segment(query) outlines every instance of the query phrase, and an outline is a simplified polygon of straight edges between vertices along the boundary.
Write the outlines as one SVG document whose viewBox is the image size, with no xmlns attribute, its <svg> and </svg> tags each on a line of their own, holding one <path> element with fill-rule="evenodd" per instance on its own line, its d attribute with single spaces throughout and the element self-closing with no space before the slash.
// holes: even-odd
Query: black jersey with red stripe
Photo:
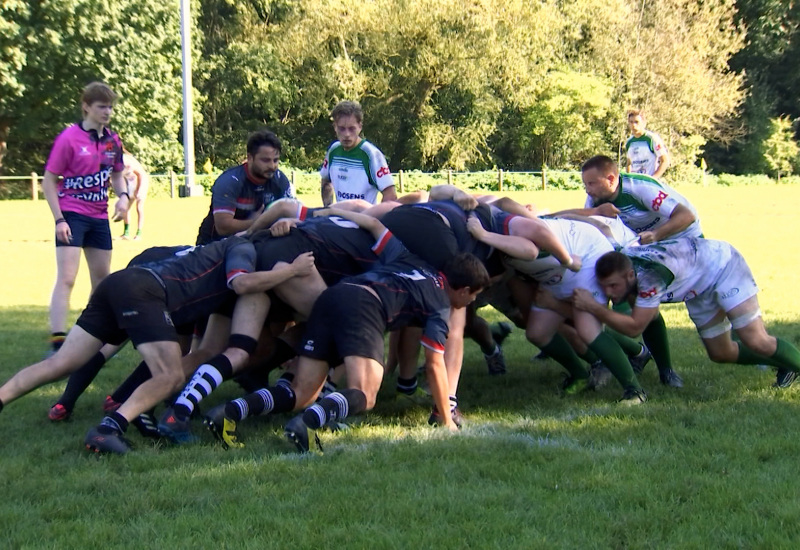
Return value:
<svg viewBox="0 0 800 550">
<path fill-rule="evenodd" d="M 319 258 L 330 264 L 327 268 L 334 269 L 338 263 L 352 265 L 350 275 L 362 272 L 372 268 L 378 259 L 373 249 L 375 240 L 371 233 L 359 227 L 356 223 L 337 216 L 327 217 L 308 217 L 296 227 L 302 233 L 313 243 L 315 259 Z"/>
<path fill-rule="evenodd" d="M 408 251 L 398 239 L 387 230 L 373 247 L 379 260 L 369 272 L 345 279 L 341 282 L 366 286 L 375 291 L 383 305 L 387 330 L 393 330 L 407 326 L 416 326 L 423 327 L 422 345 L 438 352 L 443 352 L 449 330 L 448 323 L 450 311 L 450 303 L 447 291 L 447 282 L 444 275 Z"/>
<path fill-rule="evenodd" d="M 236 277 L 254 271 L 256 255 L 254 246 L 250 241 L 239 237 L 231 237 L 205 246 L 191 247 L 164 260 L 137 266 L 133 269 L 145 269 L 155 275 L 166 290 L 167 308 L 171 314 L 176 325 L 191 322 L 198 318 L 211 314 L 228 299 L 232 297 L 231 283 Z"/>
</svg>

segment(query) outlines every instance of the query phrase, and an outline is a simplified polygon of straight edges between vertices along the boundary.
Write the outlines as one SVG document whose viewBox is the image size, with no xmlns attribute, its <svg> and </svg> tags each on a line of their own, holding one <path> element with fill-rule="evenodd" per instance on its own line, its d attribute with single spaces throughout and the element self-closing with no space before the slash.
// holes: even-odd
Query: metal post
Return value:
<svg viewBox="0 0 800 550">
<path fill-rule="evenodd" d="M 290 183 L 293 189 L 295 188 L 295 170 L 291 170 L 290 175 Z"/>
<path fill-rule="evenodd" d="M 448 185 L 452 185 L 452 169 L 448 169 L 447 177 L 447 181 Z"/>
<path fill-rule="evenodd" d="M 547 186 L 547 166 L 543 164 L 542 168 L 541 179 L 542 186 L 542 190 L 546 190 Z"/>
<path fill-rule="evenodd" d="M 36 172 L 31 172 L 31 197 L 33 201 L 38 200 L 38 176 Z"/>
<path fill-rule="evenodd" d="M 173 170 L 169 171 L 170 193 L 170 198 L 174 199 L 175 197 L 176 176 Z"/>
<path fill-rule="evenodd" d="M 498 189 L 501 193 L 503 190 L 503 171 L 502 169 L 498 169 Z"/>
<path fill-rule="evenodd" d="M 191 37 L 190 0 L 181 0 L 180 4 L 182 65 L 183 113 L 183 133 L 184 161 L 186 178 L 184 182 L 189 190 L 193 189 L 194 183 L 195 162 L 193 124 L 193 104 Z"/>
<path fill-rule="evenodd" d="M 402 169 L 398 172 L 399 184 L 399 189 L 401 193 L 404 193 L 404 173 Z"/>
</svg>

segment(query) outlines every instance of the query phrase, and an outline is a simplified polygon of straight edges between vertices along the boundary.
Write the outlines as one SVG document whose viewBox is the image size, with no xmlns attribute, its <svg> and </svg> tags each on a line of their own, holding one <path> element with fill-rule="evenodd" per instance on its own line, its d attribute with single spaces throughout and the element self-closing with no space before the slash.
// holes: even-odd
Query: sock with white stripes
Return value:
<svg viewBox="0 0 800 550">
<path fill-rule="evenodd" d="M 264 415 L 271 413 L 277 413 L 288 412 L 294 409 L 296 402 L 296 397 L 291 386 L 282 384 L 259 390 L 242 398 L 227 402 L 225 409 L 225 416 L 236 421 L 241 421 L 249 416 Z"/>
<path fill-rule="evenodd" d="M 199 402 L 206 397 L 224 381 L 232 377 L 233 369 L 229 359 L 224 355 L 220 354 L 198 368 L 191 379 L 175 402 L 174 409 L 175 415 L 181 419 L 189 418 Z"/>
<path fill-rule="evenodd" d="M 323 426 L 334 420 L 341 420 L 352 414 L 358 414 L 366 410 L 366 396 L 362 391 L 355 389 L 344 389 L 339 392 L 335 392 L 330 394 L 322 400 L 306 409 L 303 414 L 303 421 L 310 429 L 318 429 Z"/>
</svg>

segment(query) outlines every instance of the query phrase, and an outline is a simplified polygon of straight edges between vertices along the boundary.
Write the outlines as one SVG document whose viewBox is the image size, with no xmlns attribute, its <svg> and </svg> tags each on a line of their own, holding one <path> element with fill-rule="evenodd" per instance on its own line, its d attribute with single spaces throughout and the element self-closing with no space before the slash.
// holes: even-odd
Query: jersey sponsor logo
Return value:
<svg viewBox="0 0 800 550">
<path fill-rule="evenodd" d="M 542 283 L 548 285 L 554 285 L 559 284 L 562 280 L 563 278 L 561 274 L 557 274 Z"/>
<path fill-rule="evenodd" d="M 79 156 L 90 156 L 91 154 L 92 153 L 88 150 L 88 146 L 80 146 L 80 149 Z"/>
<path fill-rule="evenodd" d="M 411 280 L 418 281 L 424 280 L 427 278 L 421 273 L 416 269 L 409 273 L 396 273 L 397 276 Z"/>
<path fill-rule="evenodd" d="M 639 297 L 644 298 L 650 298 L 656 295 L 657 291 L 655 287 L 651 288 L 651 289 L 639 292 Z"/>
<path fill-rule="evenodd" d="M 739 293 L 739 289 L 735 287 L 721 294 L 721 298 L 724 299 L 730 298 L 735 296 Z"/>
<path fill-rule="evenodd" d="M 139 312 L 135 310 L 129 310 L 125 311 L 122 311 L 121 314 L 124 317 L 131 317 L 138 316 Z"/>
<path fill-rule="evenodd" d="M 100 186 L 105 186 L 110 179 L 112 169 L 109 167 L 90 175 L 84 176 L 76 176 L 64 179 L 63 184 L 63 190 L 77 190 Z"/>
<path fill-rule="evenodd" d="M 365 199 L 365 194 L 361 194 L 342 192 L 338 192 L 337 190 L 337 197 L 339 200 L 360 199 Z"/>
<path fill-rule="evenodd" d="M 305 344 L 304 345 L 304 350 L 309 351 L 314 351 L 314 340 L 307 340 Z"/>
<path fill-rule="evenodd" d="M 165 310 L 163 311 L 165 323 L 170 326 L 174 327 L 174 323 L 169 312 Z"/>
<path fill-rule="evenodd" d="M 376 174 L 377 177 L 380 178 L 384 176 L 388 175 L 391 173 L 388 167 L 384 166 L 379 169 Z"/>
<path fill-rule="evenodd" d="M 663 191 L 660 191 L 657 197 L 652 201 L 651 206 L 654 211 L 658 211 L 663 203 L 664 199 L 668 198 L 668 194 Z"/>
</svg>

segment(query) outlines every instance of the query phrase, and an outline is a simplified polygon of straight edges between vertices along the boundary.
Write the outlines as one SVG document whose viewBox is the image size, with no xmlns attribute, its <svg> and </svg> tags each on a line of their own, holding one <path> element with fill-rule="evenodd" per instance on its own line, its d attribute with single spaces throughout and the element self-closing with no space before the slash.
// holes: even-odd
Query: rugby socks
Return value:
<svg viewBox="0 0 800 550">
<path fill-rule="evenodd" d="M 416 392 L 418 385 L 417 378 L 416 376 L 406 379 L 398 377 L 397 382 L 396 389 L 398 393 L 402 393 L 408 395 L 412 395 Z"/>
<path fill-rule="evenodd" d="M 737 364 L 748 365 L 766 364 L 772 366 L 782 368 L 795 372 L 800 372 L 800 351 L 790 343 L 780 338 L 776 337 L 777 345 L 775 353 L 770 356 L 766 356 L 756 353 L 738 340 L 739 353 L 736 362 Z"/>
<path fill-rule="evenodd" d="M 152 377 L 150 370 L 146 363 L 142 360 L 137 367 L 119 387 L 114 392 L 111 397 L 116 403 L 124 403 L 140 385 Z"/>
<path fill-rule="evenodd" d="M 233 368 L 231 362 L 224 354 L 220 354 L 198 368 L 190 381 L 176 400 L 174 407 L 174 414 L 180 419 L 188 419 L 199 402 L 217 388 L 223 381 L 231 378 L 233 374 Z"/>
<path fill-rule="evenodd" d="M 100 370 L 104 365 L 106 361 L 105 357 L 102 353 L 98 352 L 85 364 L 81 368 L 70 375 L 65 389 L 62 395 L 57 402 L 69 411 L 72 411 L 77 400 L 88 387 L 97 375 Z"/>
<path fill-rule="evenodd" d="M 623 351 L 628 357 L 634 357 L 638 355 L 642 352 L 643 348 L 640 342 L 606 326 L 605 330 L 617 343 Z"/>
<path fill-rule="evenodd" d="M 586 351 L 583 353 L 577 354 L 581 359 L 585 361 L 591 365 L 595 364 L 599 359 L 593 351 L 587 347 Z"/>
<path fill-rule="evenodd" d="M 659 313 L 650 323 L 645 329 L 642 334 L 643 341 L 648 348 L 660 373 L 672 370 L 672 366 L 667 329 L 663 316 Z"/>
<path fill-rule="evenodd" d="M 276 383 L 276 385 L 284 385 L 291 388 L 291 384 L 295 377 L 294 373 L 290 372 L 284 372 L 279 378 Z"/>
<path fill-rule="evenodd" d="M 365 394 L 361 390 L 355 389 L 346 389 L 330 394 L 319 402 L 311 406 L 305 410 L 302 417 L 305 424 L 311 429 L 318 429 L 332 421 L 337 420 L 341 420 L 352 414 L 358 414 L 365 411 L 367 402 Z"/>
<path fill-rule="evenodd" d="M 620 347 L 610 335 L 602 331 L 594 341 L 587 345 L 597 355 L 620 383 L 624 389 L 634 388 L 635 389 L 641 389 L 641 386 L 633 370 L 628 358 Z"/>
<path fill-rule="evenodd" d="M 66 338 L 66 332 L 52 332 L 50 338 L 50 343 L 52 351 L 58 351 L 63 344 Z"/>
<path fill-rule="evenodd" d="M 296 397 L 294 391 L 289 385 L 280 384 L 275 386 L 259 390 L 242 398 L 228 402 L 225 407 L 225 416 L 235 421 L 240 421 L 250 416 L 265 415 L 273 412 L 278 413 L 288 412 L 294 409 L 296 402 Z"/>
<path fill-rule="evenodd" d="M 248 393 L 252 393 L 258 390 L 269 386 L 269 373 L 295 357 L 297 354 L 293 347 L 281 339 L 276 337 L 272 352 L 267 358 L 241 374 L 236 376 L 234 380 Z"/>
<path fill-rule="evenodd" d="M 2 412 L 4 405 L 4 404 L 1 399 L 0 402 L 0 412 Z"/>
<path fill-rule="evenodd" d="M 587 368 L 565 338 L 559 334 L 555 334 L 552 340 L 541 348 L 547 355 L 555 360 L 565 368 L 574 379 L 587 379 L 590 375 Z"/>
<path fill-rule="evenodd" d="M 115 433 L 124 434 L 128 427 L 129 423 L 124 417 L 117 412 L 113 412 L 106 416 L 101 422 L 97 429 L 99 433 L 106 435 L 110 435 Z"/>
</svg>

